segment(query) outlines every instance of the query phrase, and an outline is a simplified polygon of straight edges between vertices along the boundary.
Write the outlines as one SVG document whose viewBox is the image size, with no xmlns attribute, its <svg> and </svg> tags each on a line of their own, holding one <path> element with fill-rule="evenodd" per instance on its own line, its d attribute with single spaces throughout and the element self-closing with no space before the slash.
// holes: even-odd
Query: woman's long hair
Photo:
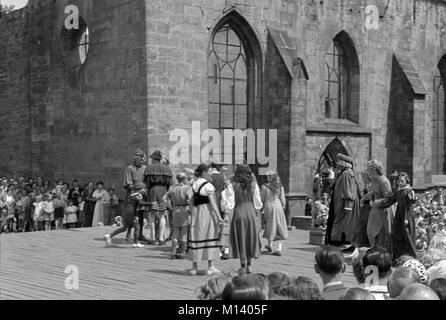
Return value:
<svg viewBox="0 0 446 320">
<path fill-rule="evenodd" d="M 233 182 L 240 188 L 242 192 L 247 193 L 248 197 L 248 198 L 252 198 L 253 192 L 254 192 L 255 178 L 249 166 L 243 165 L 239 165 L 236 169 L 233 179 Z"/>
</svg>

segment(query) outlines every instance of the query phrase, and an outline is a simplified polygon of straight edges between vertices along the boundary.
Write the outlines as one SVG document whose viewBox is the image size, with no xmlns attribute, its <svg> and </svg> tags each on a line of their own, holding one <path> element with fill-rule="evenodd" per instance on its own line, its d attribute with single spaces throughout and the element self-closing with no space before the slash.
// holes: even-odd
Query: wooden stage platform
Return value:
<svg viewBox="0 0 446 320">
<path fill-rule="evenodd" d="M 95 300 L 99 299 L 136 300 L 140 299 L 173 300 L 183 299 L 188 300 L 196 299 L 195 290 L 207 280 L 207 276 L 194 276 L 186 275 L 186 270 L 192 266 L 188 260 L 169 260 L 170 247 L 148 246 L 141 249 L 135 249 L 123 241 L 124 234 L 117 236 L 112 246 L 106 247 L 102 236 L 114 229 L 109 227 L 57 231 L 0 235 L 0 300 L 30 299 L 35 300 Z M 305 276 L 313 278 L 321 285 L 321 281 L 314 271 L 314 257 L 317 247 L 308 245 L 308 231 L 293 231 L 284 246 L 283 257 L 264 255 L 253 263 L 254 271 L 267 274 L 276 271 L 286 272 L 291 276 Z M 79 272 L 79 289 L 66 289 L 65 281 L 68 276 L 65 272 L 66 266 L 76 266 Z M 218 260 L 215 265 L 223 272 L 236 272 L 240 266 L 237 260 L 224 261 Z M 355 280 L 352 274 L 352 267 L 348 266 L 344 279 L 346 285 L 355 285 Z M 207 262 L 199 264 L 200 269 L 206 270 Z"/>
</svg>

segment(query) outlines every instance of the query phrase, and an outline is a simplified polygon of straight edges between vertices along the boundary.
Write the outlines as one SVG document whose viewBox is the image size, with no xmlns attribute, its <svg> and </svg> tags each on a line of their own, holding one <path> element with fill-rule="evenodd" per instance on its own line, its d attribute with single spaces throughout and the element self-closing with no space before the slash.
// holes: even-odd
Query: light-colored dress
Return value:
<svg viewBox="0 0 446 320">
<path fill-rule="evenodd" d="M 256 210 L 261 210 L 263 206 L 260 195 L 260 189 L 256 182 L 251 190 L 244 190 L 238 183 L 234 183 L 232 186 L 235 202 L 233 207 L 234 209 L 231 225 L 230 236 L 230 253 L 233 258 L 237 259 L 258 258 L 260 255 L 260 245 L 258 219 Z M 233 206 L 228 205 L 228 209 Z M 232 197 L 228 197 L 230 200 Z"/>
<path fill-rule="evenodd" d="M 263 235 L 264 238 L 269 240 L 276 241 L 286 240 L 288 237 L 288 229 L 284 209 L 286 206 L 286 202 L 284 188 L 282 187 L 275 193 L 272 188 L 269 184 L 262 185 L 261 194 L 261 199 L 264 206 L 265 224 L 265 231 Z"/>
<path fill-rule="evenodd" d="M 391 252 L 391 244 L 389 222 L 393 220 L 393 213 L 391 208 L 387 209 L 380 209 L 375 206 L 370 209 L 367 227 L 367 234 L 370 247 L 374 247 L 377 246 L 387 250 L 389 252 Z M 392 196 L 392 190 L 390 182 L 384 175 L 371 179 L 371 185 L 368 194 L 364 196 L 364 200 L 371 200 L 376 201 Z"/>
<path fill-rule="evenodd" d="M 105 204 L 104 199 L 105 199 L 107 195 L 107 191 L 103 189 L 101 190 L 95 190 L 93 194 L 93 198 L 98 199 L 100 199 L 96 201 L 93 219 L 92 226 L 95 227 L 100 223 L 104 224 L 104 208 Z"/>
<path fill-rule="evenodd" d="M 187 245 L 188 245 L 188 259 L 193 262 L 207 261 L 216 259 L 219 257 L 220 249 L 220 239 L 218 222 L 215 217 L 220 212 L 214 213 L 211 212 L 211 206 L 209 203 L 196 206 L 195 207 L 193 197 L 191 203 L 191 222 Z M 214 187 L 211 183 L 203 184 L 207 182 L 204 178 L 199 178 L 193 183 L 192 190 L 194 193 L 198 193 L 202 196 L 207 197 L 211 196 L 215 191 Z"/>
<path fill-rule="evenodd" d="M 66 224 L 77 223 L 78 221 L 77 213 L 78 209 L 77 207 L 73 205 L 74 206 L 70 206 L 65 209 L 66 220 Z"/>
</svg>

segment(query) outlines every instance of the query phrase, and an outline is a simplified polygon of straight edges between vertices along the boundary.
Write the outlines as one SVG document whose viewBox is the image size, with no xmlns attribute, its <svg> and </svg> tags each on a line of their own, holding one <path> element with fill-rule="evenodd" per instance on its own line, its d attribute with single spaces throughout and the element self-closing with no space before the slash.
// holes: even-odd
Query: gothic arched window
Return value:
<svg viewBox="0 0 446 320">
<path fill-rule="evenodd" d="M 434 91 L 433 98 L 433 131 L 432 135 L 433 139 L 432 152 L 432 173 L 438 175 L 446 174 L 446 158 L 445 120 L 446 98 L 446 56 L 441 61 L 438 68 L 436 70 L 434 77 L 433 87 Z"/>
<path fill-rule="evenodd" d="M 211 48 L 208 59 L 209 91 L 209 127 L 220 129 L 247 129 L 248 107 L 248 94 L 247 89 L 248 79 L 247 56 L 241 39 L 230 25 L 226 23 L 217 30 L 214 35 L 211 44 Z"/>
<path fill-rule="evenodd" d="M 331 119 L 345 119 L 359 124 L 359 63 L 356 51 L 350 38 L 345 32 L 340 32 L 333 40 L 325 59 L 326 75 L 325 80 L 326 84 L 325 103 L 325 117 Z"/>
</svg>

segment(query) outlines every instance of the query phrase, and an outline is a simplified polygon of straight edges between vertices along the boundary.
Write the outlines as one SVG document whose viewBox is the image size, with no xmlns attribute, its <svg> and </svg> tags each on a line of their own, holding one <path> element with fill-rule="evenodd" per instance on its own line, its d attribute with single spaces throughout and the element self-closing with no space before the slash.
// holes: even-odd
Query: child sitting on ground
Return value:
<svg viewBox="0 0 446 320">
<path fill-rule="evenodd" d="M 325 227 L 328 219 L 328 214 L 329 208 L 323 204 L 319 201 L 314 202 L 314 207 L 312 212 L 312 216 L 313 226 L 316 228 Z"/>
</svg>

